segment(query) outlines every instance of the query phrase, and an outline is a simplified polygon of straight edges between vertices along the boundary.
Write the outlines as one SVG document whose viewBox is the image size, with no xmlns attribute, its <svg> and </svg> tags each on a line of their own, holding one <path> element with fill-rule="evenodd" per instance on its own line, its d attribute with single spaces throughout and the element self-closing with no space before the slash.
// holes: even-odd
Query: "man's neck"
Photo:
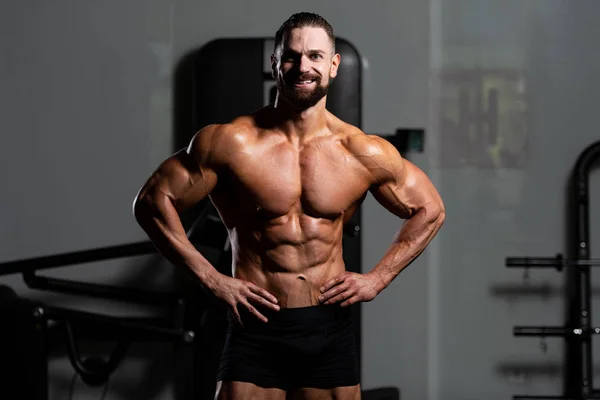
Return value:
<svg viewBox="0 0 600 400">
<path fill-rule="evenodd" d="M 280 128 L 290 139 L 297 138 L 301 140 L 305 140 L 318 134 L 326 128 L 328 119 L 328 112 L 326 109 L 326 95 L 316 105 L 304 110 L 297 110 L 279 97 L 275 102 L 274 107 L 277 114 Z"/>
</svg>

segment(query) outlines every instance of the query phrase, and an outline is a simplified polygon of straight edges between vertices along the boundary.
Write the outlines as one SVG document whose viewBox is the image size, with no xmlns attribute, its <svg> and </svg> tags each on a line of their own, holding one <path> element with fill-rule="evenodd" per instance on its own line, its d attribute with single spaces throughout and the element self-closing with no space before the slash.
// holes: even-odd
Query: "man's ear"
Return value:
<svg viewBox="0 0 600 400">
<path fill-rule="evenodd" d="M 339 53 L 335 54 L 332 60 L 332 64 L 330 70 L 330 78 L 334 78 L 337 76 L 338 68 L 340 63 L 341 57 Z"/>
<path fill-rule="evenodd" d="M 276 73 L 277 67 L 277 60 L 274 54 L 272 54 L 271 57 L 271 73 L 273 78 L 276 79 L 277 79 L 277 71 Z"/>
</svg>

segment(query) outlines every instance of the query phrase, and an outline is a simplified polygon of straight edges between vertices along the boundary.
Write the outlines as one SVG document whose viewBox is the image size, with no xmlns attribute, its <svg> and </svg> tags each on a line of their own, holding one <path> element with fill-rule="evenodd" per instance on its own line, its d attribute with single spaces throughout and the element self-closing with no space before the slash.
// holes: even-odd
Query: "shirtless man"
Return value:
<svg viewBox="0 0 600 400">
<path fill-rule="evenodd" d="M 422 252 L 439 230 L 445 218 L 444 206 L 435 188 L 423 172 L 406 160 L 384 139 L 368 135 L 338 119 L 326 109 L 327 87 L 337 73 L 341 55 L 335 53 L 332 28 L 320 15 L 301 13 L 291 16 L 277 32 L 271 66 L 279 88 L 275 103 L 227 124 L 207 126 L 198 132 L 187 147 L 163 162 L 140 190 L 134 202 L 134 216 L 155 245 L 173 264 L 193 271 L 202 284 L 230 308 L 230 323 L 220 366 L 216 398 L 221 399 L 360 399 L 356 353 L 348 305 L 371 301 L 407 266 Z M 406 221 L 381 261 L 369 272 L 362 274 L 346 272 L 342 255 L 343 226 L 369 192 L 391 213 Z M 210 197 L 228 231 L 233 253 L 232 278 L 221 274 L 188 242 L 178 214 L 206 197 Z"/>
</svg>

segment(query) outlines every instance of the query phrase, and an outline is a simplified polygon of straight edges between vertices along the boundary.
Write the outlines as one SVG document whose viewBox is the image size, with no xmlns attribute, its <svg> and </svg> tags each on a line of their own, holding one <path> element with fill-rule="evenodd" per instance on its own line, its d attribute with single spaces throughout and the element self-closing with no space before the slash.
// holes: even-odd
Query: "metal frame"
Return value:
<svg viewBox="0 0 600 400">
<path fill-rule="evenodd" d="M 591 335 L 600 334 L 600 328 L 591 326 L 591 300 L 590 267 L 600 266 L 600 260 L 590 260 L 589 195 L 589 174 L 595 163 L 600 160 L 600 142 L 596 142 L 585 149 L 579 156 L 576 162 L 571 179 L 569 206 L 570 212 L 568 235 L 572 241 L 568 246 L 573 258 L 565 259 L 560 253 L 555 257 L 507 257 L 506 266 L 512 268 L 555 268 L 559 271 L 566 270 L 567 278 L 567 321 L 565 325 L 557 327 L 527 326 L 515 327 L 513 332 L 515 336 L 563 337 L 566 342 L 565 367 L 565 394 L 561 396 L 514 396 L 513 399 L 564 399 L 581 400 L 600 399 L 600 391 L 594 389 L 593 383 Z"/>
<path fill-rule="evenodd" d="M 178 294 L 97 284 L 45 277 L 36 275 L 37 270 L 46 269 L 159 253 L 151 241 L 128 244 L 0 263 L 0 275 L 21 273 L 25 283 L 30 289 L 58 292 L 66 294 L 109 299 L 133 303 L 166 307 L 168 311 L 165 316 L 146 318 L 117 317 L 108 315 L 52 306 L 42 302 L 19 298 L 12 313 L 22 335 L 21 340 L 26 342 L 26 354 L 21 356 L 27 361 L 27 376 L 16 378 L 23 383 L 20 395 L 37 400 L 48 400 L 48 355 L 54 340 L 60 337 L 66 344 L 67 352 L 72 365 L 85 382 L 101 382 L 106 381 L 125 355 L 129 344 L 133 342 L 153 341 L 170 342 L 184 350 L 194 343 L 196 332 L 186 328 L 187 301 Z M 75 329 L 79 337 L 118 341 L 115 349 L 108 361 L 92 369 L 81 356 L 76 345 Z M 185 386 L 184 391 L 192 397 L 199 390 L 194 379 L 181 379 Z M 203 226 L 207 213 L 202 211 L 195 226 Z M 198 245 L 198 236 L 193 233 L 201 230 L 195 227 L 189 239 Z M 190 364 L 189 374 L 193 376 L 195 361 L 191 358 L 185 358 Z"/>
</svg>

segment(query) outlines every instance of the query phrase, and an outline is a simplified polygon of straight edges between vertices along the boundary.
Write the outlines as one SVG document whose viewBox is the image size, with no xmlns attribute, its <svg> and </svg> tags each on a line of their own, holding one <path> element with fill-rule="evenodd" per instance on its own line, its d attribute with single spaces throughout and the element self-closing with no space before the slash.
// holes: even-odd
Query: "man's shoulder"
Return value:
<svg viewBox="0 0 600 400">
<path fill-rule="evenodd" d="M 251 116 L 241 116 L 229 122 L 221 124 L 212 124 L 205 127 L 199 131 L 196 135 L 200 140 L 209 140 L 214 143 L 217 142 L 227 142 L 228 144 L 243 143 L 248 139 L 256 135 L 257 130 Z"/>
<path fill-rule="evenodd" d="M 347 123 L 344 129 L 342 142 L 347 151 L 367 169 L 372 174 L 375 181 L 381 182 L 391 178 L 393 176 L 400 173 L 404 165 L 402 157 L 394 146 L 387 140 L 377 135 L 367 134 L 360 129 Z"/>
<path fill-rule="evenodd" d="M 218 150 L 225 146 L 230 146 L 243 145 L 256 136 L 257 130 L 252 118 L 247 116 L 243 116 L 226 123 L 220 124 L 211 124 L 204 127 L 197 132 L 192 140 L 192 145 L 198 145 L 211 151 Z"/>
<path fill-rule="evenodd" d="M 364 157 L 383 156 L 391 150 L 390 147 L 394 147 L 386 140 L 377 135 L 367 134 L 357 127 L 350 124 L 345 123 L 341 130 L 343 139 L 342 141 L 347 150 L 354 155 Z"/>
<path fill-rule="evenodd" d="M 211 124 L 204 127 L 197 132 L 192 139 L 188 148 L 188 152 L 194 153 L 207 163 L 223 164 L 227 164 L 232 155 L 237 153 L 247 146 L 256 136 L 256 129 L 249 117 L 239 117 L 229 122 L 221 124 Z"/>
</svg>

